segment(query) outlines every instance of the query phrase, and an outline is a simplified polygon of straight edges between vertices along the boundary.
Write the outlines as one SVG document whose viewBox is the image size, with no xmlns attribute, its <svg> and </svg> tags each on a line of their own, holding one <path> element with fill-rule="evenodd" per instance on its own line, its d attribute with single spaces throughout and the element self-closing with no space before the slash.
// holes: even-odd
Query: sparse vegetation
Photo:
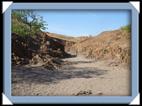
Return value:
<svg viewBox="0 0 142 106">
<path fill-rule="evenodd" d="M 126 31 L 131 32 L 131 25 L 129 23 L 129 25 L 121 27 L 121 30 L 125 30 Z"/>
</svg>

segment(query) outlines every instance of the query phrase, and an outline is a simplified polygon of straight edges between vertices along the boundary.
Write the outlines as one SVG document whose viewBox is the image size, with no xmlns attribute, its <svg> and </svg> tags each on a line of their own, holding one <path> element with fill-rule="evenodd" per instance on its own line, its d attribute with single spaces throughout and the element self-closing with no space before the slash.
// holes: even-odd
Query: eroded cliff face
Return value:
<svg viewBox="0 0 142 106">
<path fill-rule="evenodd" d="M 61 39 L 59 39 L 52 37 L 51 37 L 47 35 L 49 34 L 45 33 L 38 34 L 34 36 L 25 36 L 25 37 L 17 35 L 18 34 L 12 33 L 12 64 L 15 65 L 24 65 L 29 64 L 34 65 L 39 64 L 45 66 L 47 68 L 49 67 L 50 69 L 55 67 L 56 66 L 61 64 L 61 58 L 63 58 L 71 56 L 71 55 L 65 52 L 65 41 Z"/>
<path fill-rule="evenodd" d="M 72 52 L 78 55 L 82 55 L 86 57 L 86 58 L 90 58 L 98 60 L 107 59 L 114 59 L 121 63 L 130 63 L 130 59 L 131 53 L 130 54 L 131 49 L 131 45 L 130 32 L 123 30 L 116 30 L 112 31 L 107 31 L 102 33 L 97 36 L 91 37 L 87 37 L 81 38 L 78 42 L 73 45 L 71 45 L 68 49 L 69 52 Z"/>
</svg>

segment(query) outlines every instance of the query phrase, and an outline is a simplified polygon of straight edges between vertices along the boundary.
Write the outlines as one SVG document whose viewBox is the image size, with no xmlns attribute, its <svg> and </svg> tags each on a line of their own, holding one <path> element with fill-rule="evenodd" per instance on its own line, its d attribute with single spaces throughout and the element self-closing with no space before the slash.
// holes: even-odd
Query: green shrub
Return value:
<svg viewBox="0 0 142 106">
<path fill-rule="evenodd" d="M 125 30 L 126 31 L 131 32 L 131 25 L 129 25 L 121 27 L 121 30 Z"/>
</svg>

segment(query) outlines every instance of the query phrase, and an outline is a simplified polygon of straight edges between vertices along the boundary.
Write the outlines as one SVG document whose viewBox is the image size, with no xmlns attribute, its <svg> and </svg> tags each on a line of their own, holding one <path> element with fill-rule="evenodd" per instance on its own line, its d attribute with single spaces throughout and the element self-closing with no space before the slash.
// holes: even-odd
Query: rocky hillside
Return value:
<svg viewBox="0 0 142 106">
<path fill-rule="evenodd" d="M 78 55 L 83 55 L 88 58 L 97 59 L 95 60 L 110 59 L 115 59 L 122 63 L 130 63 L 130 45 L 130 32 L 126 30 L 120 29 L 118 30 L 110 31 L 106 31 L 101 33 L 97 36 L 91 37 L 85 37 L 80 39 L 80 41 L 75 44 L 68 49 L 70 52 L 73 52 Z"/>
<path fill-rule="evenodd" d="M 53 37 L 47 35 L 49 34 L 45 33 L 41 33 L 33 36 L 19 36 L 18 34 L 14 33 L 12 33 L 12 64 L 15 65 L 27 65 L 25 64 L 36 65 L 45 66 L 47 68 L 52 69 L 57 66 L 61 64 L 61 58 L 70 57 L 71 55 L 65 52 L 65 45 L 67 41 Z"/>
<path fill-rule="evenodd" d="M 66 58 L 71 56 L 71 55 L 83 55 L 87 58 L 89 58 L 97 60 L 109 59 L 118 61 L 120 63 L 130 63 L 130 44 L 130 31 L 122 29 L 118 30 L 110 31 L 106 31 L 101 33 L 97 36 L 83 37 L 73 38 L 75 37 L 68 37 L 66 36 L 53 33 L 41 33 L 34 36 L 20 36 L 15 33 L 12 33 L 12 62 L 14 65 L 21 64 L 36 64 L 40 63 L 43 64 L 47 64 L 48 61 L 53 62 L 52 60 L 58 59 L 56 60 L 60 62 L 59 58 Z M 71 53 L 71 54 L 67 54 L 70 53 Z"/>
</svg>

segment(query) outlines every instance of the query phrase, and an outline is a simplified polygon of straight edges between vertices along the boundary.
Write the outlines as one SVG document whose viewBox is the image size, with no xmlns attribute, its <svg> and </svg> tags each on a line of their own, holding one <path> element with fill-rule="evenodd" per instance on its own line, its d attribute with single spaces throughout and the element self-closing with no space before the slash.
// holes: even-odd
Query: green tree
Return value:
<svg viewBox="0 0 142 106">
<path fill-rule="evenodd" d="M 12 11 L 12 32 L 14 32 L 20 35 L 35 35 L 37 33 L 41 32 L 41 31 L 46 29 L 47 28 L 47 24 L 46 23 L 43 19 L 43 17 L 36 15 L 33 11 L 29 10 L 16 10 Z"/>
</svg>

